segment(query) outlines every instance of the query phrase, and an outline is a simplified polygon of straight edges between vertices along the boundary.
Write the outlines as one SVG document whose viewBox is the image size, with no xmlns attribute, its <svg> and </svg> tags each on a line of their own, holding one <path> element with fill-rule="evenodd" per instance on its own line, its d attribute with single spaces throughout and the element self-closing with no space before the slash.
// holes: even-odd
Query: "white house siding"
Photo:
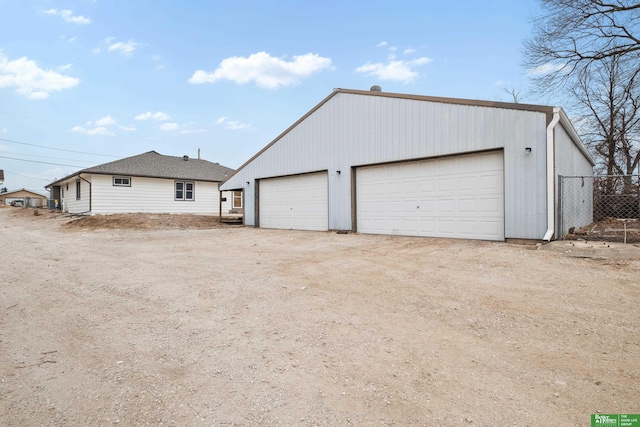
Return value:
<svg viewBox="0 0 640 427">
<path fill-rule="evenodd" d="M 221 197 L 226 200 L 222 201 L 222 211 L 221 211 L 223 215 L 229 213 L 233 208 L 232 209 L 233 197 L 233 192 L 231 191 L 224 191 L 226 192 L 222 192 L 222 196 Z M 217 210 L 216 213 L 218 212 Z"/>
<path fill-rule="evenodd" d="M 81 187 L 80 192 L 80 199 L 76 199 L 76 182 L 79 180 L 75 178 L 59 184 L 64 191 L 64 197 L 62 197 L 62 203 L 63 211 L 76 214 L 81 213 L 89 213 L 90 209 L 90 193 L 91 189 L 89 183 L 83 179 L 79 179 Z"/>
<path fill-rule="evenodd" d="M 563 237 L 571 227 L 579 228 L 590 224 L 593 220 L 593 179 L 580 180 L 568 180 L 567 185 L 563 190 L 562 217 L 560 218 L 557 211 L 555 217 L 560 219 L 556 225 L 557 238 Z M 578 147 L 560 123 L 555 128 L 555 158 L 556 176 L 591 176 L 593 172 L 593 167 L 589 160 L 582 155 Z M 556 178 L 556 197 L 559 197 L 559 180 Z"/>
<path fill-rule="evenodd" d="M 224 184 L 225 189 L 243 188 L 245 192 L 245 224 L 254 226 L 254 179 L 287 175 L 328 169 L 329 211 L 329 229 L 352 229 L 352 167 L 380 163 L 497 149 L 504 149 L 505 198 L 505 238 L 542 239 L 546 230 L 546 216 L 545 157 L 547 113 L 480 106 L 472 106 L 429 101 L 343 93 L 337 93 L 323 105 L 267 149 Z M 527 155 L 524 147 L 532 147 L 531 153 Z"/>
<path fill-rule="evenodd" d="M 175 200 L 175 180 L 170 179 L 131 177 L 131 187 L 113 186 L 113 175 L 91 175 L 92 189 L 92 214 L 139 213 L 180 213 L 218 215 L 219 211 L 219 197 L 218 183 L 212 182 L 195 181 L 194 195 L 195 199 L 190 201 Z"/>
</svg>

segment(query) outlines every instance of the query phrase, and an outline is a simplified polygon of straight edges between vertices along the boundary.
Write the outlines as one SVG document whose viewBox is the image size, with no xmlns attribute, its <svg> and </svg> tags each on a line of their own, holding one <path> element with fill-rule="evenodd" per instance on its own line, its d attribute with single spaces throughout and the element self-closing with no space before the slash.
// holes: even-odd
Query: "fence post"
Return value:
<svg viewBox="0 0 640 427">
<path fill-rule="evenodd" d="M 563 215 L 563 176 L 558 174 L 558 221 L 557 219 L 558 227 L 558 239 L 564 240 L 565 232 L 564 234 Z"/>
</svg>

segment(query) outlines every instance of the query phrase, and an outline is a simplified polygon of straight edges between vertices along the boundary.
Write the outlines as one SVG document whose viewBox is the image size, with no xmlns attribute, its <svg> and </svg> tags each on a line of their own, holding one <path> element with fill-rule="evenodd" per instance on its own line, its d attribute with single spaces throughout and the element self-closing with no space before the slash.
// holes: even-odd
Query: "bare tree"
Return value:
<svg viewBox="0 0 640 427">
<path fill-rule="evenodd" d="M 598 161 L 600 166 L 607 175 L 631 175 L 637 168 L 640 161 L 640 69 L 621 56 L 611 56 L 600 61 L 599 67 L 592 66 L 589 73 L 581 73 L 569 90 L 575 102 L 574 107 L 577 113 L 583 139 Z"/>
<path fill-rule="evenodd" d="M 540 93 L 552 93 L 569 95 L 568 104 L 576 113 L 581 136 L 598 162 L 598 170 L 609 175 L 627 175 L 635 172 L 640 159 L 640 2 L 629 0 L 540 0 L 544 13 L 535 19 L 533 36 L 525 42 L 525 66 L 532 77 L 536 90 Z"/>
<path fill-rule="evenodd" d="M 516 104 L 520 103 L 522 99 L 525 96 L 521 96 L 521 91 L 520 89 L 516 89 L 512 87 L 502 87 L 501 90 L 507 94 L 512 98 L 512 102 Z"/>
<path fill-rule="evenodd" d="M 525 41 L 525 66 L 533 76 L 538 86 L 546 89 L 560 89 L 575 76 L 588 72 L 592 65 L 611 57 L 640 58 L 640 2 L 627 0 L 540 0 L 544 13 L 533 21 L 534 27 L 533 37 Z M 640 61 L 635 66 L 640 68 Z"/>
</svg>

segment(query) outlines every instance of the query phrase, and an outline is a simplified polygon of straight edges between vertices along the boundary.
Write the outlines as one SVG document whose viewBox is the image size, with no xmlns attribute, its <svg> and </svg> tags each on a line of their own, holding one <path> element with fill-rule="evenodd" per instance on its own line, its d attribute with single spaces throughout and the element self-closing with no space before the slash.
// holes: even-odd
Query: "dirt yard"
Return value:
<svg viewBox="0 0 640 427">
<path fill-rule="evenodd" d="M 193 224 L 205 220 L 176 216 L 167 223 L 148 217 L 129 229 L 124 218 L 117 229 L 98 224 L 67 223 L 72 219 L 44 213 L 36 217 L 30 209 L 1 208 L 0 213 L 0 425 L 5 426 L 295 426 L 544 426 L 590 426 L 590 413 L 640 413 L 640 248 L 628 245 L 609 258 L 603 244 L 594 258 L 586 245 L 579 254 L 569 242 L 539 250 L 532 246 L 435 239 L 269 230 L 221 226 L 216 220 L 201 228 Z"/>
</svg>

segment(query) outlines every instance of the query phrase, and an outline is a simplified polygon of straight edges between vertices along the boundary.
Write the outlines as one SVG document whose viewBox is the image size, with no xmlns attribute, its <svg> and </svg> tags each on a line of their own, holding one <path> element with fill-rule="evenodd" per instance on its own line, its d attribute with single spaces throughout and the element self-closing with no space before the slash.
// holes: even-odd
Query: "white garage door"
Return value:
<svg viewBox="0 0 640 427">
<path fill-rule="evenodd" d="M 503 154 L 501 151 L 436 159 L 358 168 L 356 172 L 357 230 L 361 233 L 460 238 L 490 240 L 504 240 L 504 217 Z"/>
<path fill-rule="evenodd" d="M 259 225 L 263 228 L 270 228 L 324 231 L 328 230 L 328 180 L 326 172 L 309 174 L 259 180 Z"/>
</svg>

